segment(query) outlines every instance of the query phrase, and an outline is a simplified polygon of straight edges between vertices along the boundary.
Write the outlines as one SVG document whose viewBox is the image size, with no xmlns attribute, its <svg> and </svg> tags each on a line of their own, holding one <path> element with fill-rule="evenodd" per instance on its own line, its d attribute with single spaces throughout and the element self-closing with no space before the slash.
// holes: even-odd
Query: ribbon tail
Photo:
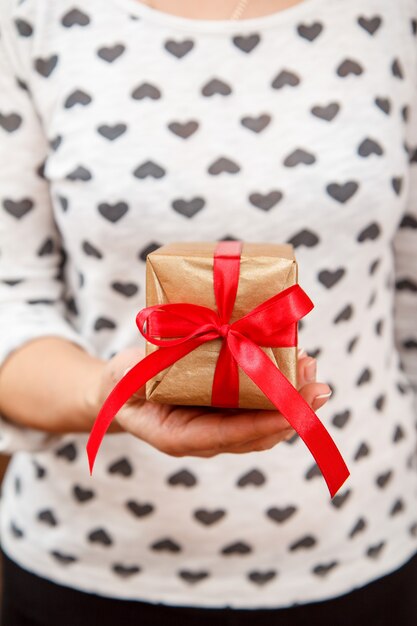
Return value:
<svg viewBox="0 0 417 626">
<path fill-rule="evenodd" d="M 239 365 L 271 401 L 284 416 L 306 444 L 316 461 L 327 484 L 331 497 L 335 495 L 348 477 L 350 473 L 339 451 L 330 435 L 315 413 L 297 390 L 259 347 L 240 333 L 230 332 L 228 336 L 228 346 Z"/>
<path fill-rule="evenodd" d="M 176 346 L 160 348 L 148 355 L 130 369 L 123 378 L 119 380 L 106 399 L 99 412 L 92 427 L 86 447 L 91 476 L 97 453 L 105 434 L 109 427 L 114 417 L 129 398 L 150 379 L 164 369 L 171 365 L 203 343 L 206 339 L 192 339 L 184 343 Z"/>
</svg>

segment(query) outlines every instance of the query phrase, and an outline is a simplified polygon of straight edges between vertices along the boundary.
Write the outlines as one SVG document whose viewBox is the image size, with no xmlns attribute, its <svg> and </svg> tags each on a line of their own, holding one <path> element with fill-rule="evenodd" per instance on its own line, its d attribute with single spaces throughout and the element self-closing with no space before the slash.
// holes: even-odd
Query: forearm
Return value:
<svg viewBox="0 0 417 626">
<path fill-rule="evenodd" d="M 80 347 L 70 341 L 56 337 L 49 336 L 35 339 L 25 344 L 10 354 L 0 369 L 0 414 L 6 419 L 17 424 L 53 433 L 89 432 L 96 416 L 96 407 L 93 400 L 97 383 L 105 361 L 91 356 Z"/>
</svg>

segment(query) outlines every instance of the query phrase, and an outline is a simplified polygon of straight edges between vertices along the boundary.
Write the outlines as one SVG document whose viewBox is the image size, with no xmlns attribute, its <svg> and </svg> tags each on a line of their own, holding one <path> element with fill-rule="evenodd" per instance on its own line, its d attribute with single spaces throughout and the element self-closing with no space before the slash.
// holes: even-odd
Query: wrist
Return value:
<svg viewBox="0 0 417 626">
<path fill-rule="evenodd" d="M 106 365 L 106 360 L 97 358 L 91 358 L 83 375 L 78 402 L 79 410 L 78 412 L 84 426 L 84 430 L 90 432 L 102 404 L 100 393 L 100 388 L 104 369 Z"/>
</svg>

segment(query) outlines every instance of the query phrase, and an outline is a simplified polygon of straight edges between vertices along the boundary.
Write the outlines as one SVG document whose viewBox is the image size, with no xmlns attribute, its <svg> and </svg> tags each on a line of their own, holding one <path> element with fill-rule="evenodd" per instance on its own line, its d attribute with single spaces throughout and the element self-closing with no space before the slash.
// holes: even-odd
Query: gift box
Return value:
<svg viewBox="0 0 417 626">
<path fill-rule="evenodd" d="M 349 471 L 329 433 L 297 389 L 297 322 L 315 306 L 298 283 L 298 269 L 292 246 L 288 244 L 270 244 L 235 241 L 215 242 L 183 242 L 164 245 L 148 255 L 146 268 L 147 306 L 136 314 L 136 325 L 146 341 L 146 356 L 126 373 L 107 397 L 96 418 L 87 443 L 87 452 L 91 474 L 99 446 L 113 418 L 126 401 L 144 384 L 148 401 L 170 404 L 250 409 L 268 409 L 280 412 L 303 440 L 315 459 L 333 497 L 349 475 Z"/>
<path fill-rule="evenodd" d="M 146 261 L 146 307 L 167 303 L 186 302 L 201 305 L 213 310 L 217 308 L 213 283 L 213 261 L 216 242 L 174 242 L 162 246 L 148 255 Z M 298 281 L 298 266 L 295 258 L 293 246 L 289 244 L 244 242 L 240 256 L 240 270 L 235 302 L 229 322 L 233 323 L 260 304 Z M 204 343 L 165 370 L 160 372 L 146 383 L 146 398 L 150 401 L 173 404 L 213 406 L 212 397 L 213 378 L 223 339 L 219 338 Z M 294 325 L 295 342 L 293 346 L 276 347 L 260 346 L 264 352 L 293 385 L 297 388 L 297 321 Z M 275 406 L 243 370 L 238 369 L 239 398 L 236 407 L 244 408 L 277 410 Z M 160 348 L 146 340 L 146 355 Z M 148 334 L 156 336 L 152 323 L 152 314 L 148 319 Z"/>
</svg>

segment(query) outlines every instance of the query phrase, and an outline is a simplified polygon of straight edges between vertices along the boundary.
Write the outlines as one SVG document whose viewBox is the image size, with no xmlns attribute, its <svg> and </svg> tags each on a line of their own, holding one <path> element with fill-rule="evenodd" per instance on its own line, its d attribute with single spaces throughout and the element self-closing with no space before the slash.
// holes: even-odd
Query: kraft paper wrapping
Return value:
<svg viewBox="0 0 417 626">
<path fill-rule="evenodd" d="M 146 306 L 169 303 L 187 302 L 209 307 L 217 311 L 213 283 L 213 254 L 217 242 L 174 242 L 160 247 L 146 257 Z M 271 244 L 244 242 L 240 262 L 240 273 L 236 300 L 230 323 L 235 321 L 266 300 L 298 281 L 298 268 L 292 244 Z M 223 339 L 219 338 L 204 343 L 172 365 L 159 373 L 146 383 L 146 398 L 151 401 L 179 405 L 211 406 L 211 392 L 215 367 Z M 239 367 L 239 408 L 278 410 L 246 374 Z M 278 348 L 260 347 L 297 389 L 297 346 Z M 146 355 L 160 348 L 146 341 Z"/>
</svg>

